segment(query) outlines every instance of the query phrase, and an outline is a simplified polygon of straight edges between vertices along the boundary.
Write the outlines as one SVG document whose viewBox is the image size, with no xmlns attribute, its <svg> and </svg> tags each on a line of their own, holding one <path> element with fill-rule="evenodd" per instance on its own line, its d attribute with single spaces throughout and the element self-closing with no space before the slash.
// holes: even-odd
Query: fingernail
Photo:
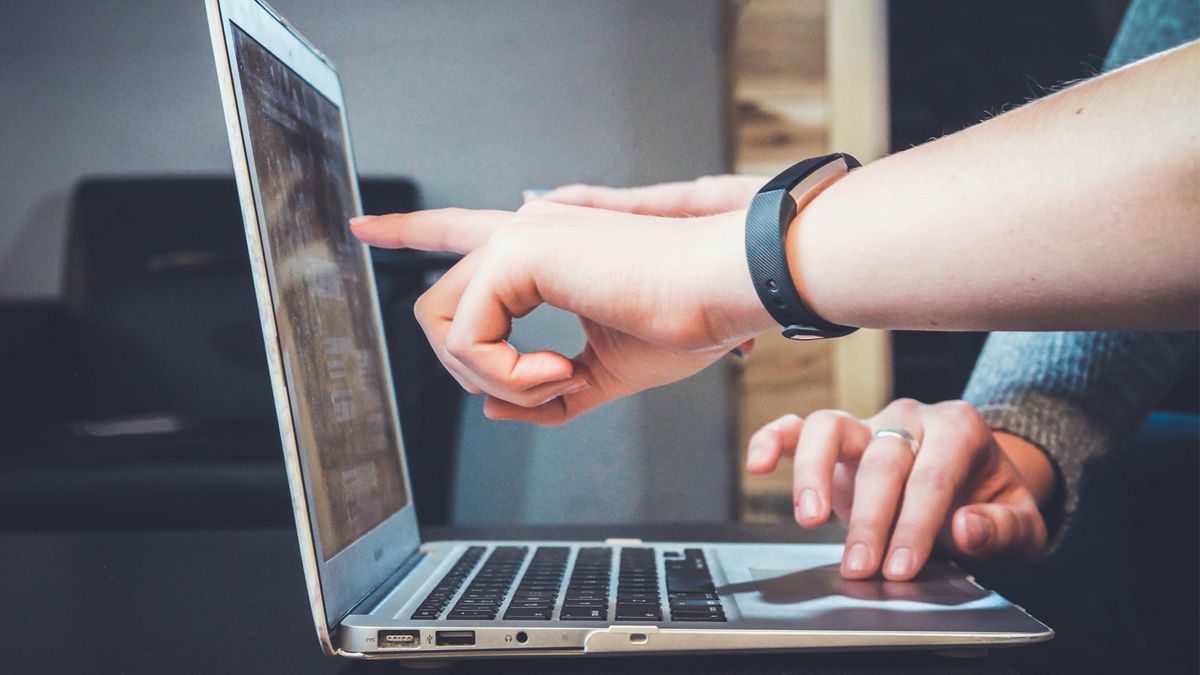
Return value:
<svg viewBox="0 0 1200 675">
<path fill-rule="evenodd" d="M 377 218 L 377 216 L 371 215 L 362 215 L 353 218 L 349 221 L 351 225 L 355 225 L 365 223 L 373 220 Z"/>
<path fill-rule="evenodd" d="M 847 554 L 846 565 L 849 572 L 862 572 L 868 569 L 870 562 L 870 553 L 866 545 L 862 543 L 856 543 Z"/>
<path fill-rule="evenodd" d="M 819 517 L 820 501 L 819 495 L 814 489 L 808 488 L 802 492 L 800 500 L 800 509 L 802 517 L 806 520 L 811 520 Z"/>
<path fill-rule="evenodd" d="M 522 192 L 523 201 L 526 202 L 542 198 L 549 194 L 553 190 L 547 189 L 527 189 Z"/>
<path fill-rule="evenodd" d="M 975 513 L 969 513 L 965 516 L 966 544 L 971 549 L 978 549 L 986 547 L 992 537 L 992 527 L 990 522 L 985 518 Z"/>
<path fill-rule="evenodd" d="M 888 569 L 889 576 L 905 576 L 909 574 L 913 563 L 913 552 L 908 548 L 903 547 L 893 550 L 889 560 Z"/>
</svg>

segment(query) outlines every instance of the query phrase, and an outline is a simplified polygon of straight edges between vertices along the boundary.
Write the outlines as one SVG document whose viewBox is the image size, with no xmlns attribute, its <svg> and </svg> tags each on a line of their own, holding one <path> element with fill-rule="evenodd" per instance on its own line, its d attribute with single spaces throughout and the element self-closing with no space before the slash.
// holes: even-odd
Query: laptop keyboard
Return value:
<svg viewBox="0 0 1200 675">
<path fill-rule="evenodd" d="M 527 547 L 502 546 L 496 547 L 446 618 L 453 620 L 494 620 L 507 595 L 528 551 Z"/>
<path fill-rule="evenodd" d="M 566 567 L 570 551 L 569 547 L 538 547 L 504 615 L 505 620 L 549 620 L 554 609 Z"/>
<path fill-rule="evenodd" d="M 432 620 L 438 617 L 472 571 L 485 552 L 485 546 L 471 546 L 461 557 L 418 608 L 411 618 L 415 620 Z"/>
<path fill-rule="evenodd" d="M 613 547 L 584 547 L 577 550 L 557 617 L 555 611 L 570 557 L 569 546 L 538 546 L 526 566 L 528 547 L 496 546 L 472 579 L 472 575 L 487 551 L 485 546 L 470 546 L 410 617 L 415 620 L 495 620 L 503 607 L 503 620 L 537 621 L 548 620 L 608 622 L 610 606 L 614 606 L 616 622 L 662 622 L 663 612 L 658 566 L 653 547 L 623 547 L 619 549 L 615 604 L 611 599 Z M 670 620 L 678 622 L 725 622 L 726 618 L 702 549 L 687 549 L 661 552 Z M 447 614 L 443 614 L 468 578 L 470 582 Z M 523 566 L 525 571 L 514 592 L 512 586 Z"/>
<path fill-rule="evenodd" d="M 580 621 L 578 620 L 607 621 L 608 614 L 612 553 L 612 549 L 608 547 L 590 547 L 579 549 L 564 599 L 563 607 L 559 615 L 560 620 Z"/>
<path fill-rule="evenodd" d="M 622 548 L 620 555 L 616 604 L 616 621 L 661 621 L 662 617 L 657 568 L 653 548 Z"/>
</svg>

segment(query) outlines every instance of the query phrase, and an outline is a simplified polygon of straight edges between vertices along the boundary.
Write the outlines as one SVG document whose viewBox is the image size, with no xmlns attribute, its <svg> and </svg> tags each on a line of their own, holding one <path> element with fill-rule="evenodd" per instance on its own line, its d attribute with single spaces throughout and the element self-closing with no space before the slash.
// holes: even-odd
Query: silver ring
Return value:
<svg viewBox="0 0 1200 675">
<path fill-rule="evenodd" d="M 918 443 L 913 435 L 905 429 L 897 427 L 886 427 L 875 431 L 872 437 L 873 440 L 883 437 L 895 438 L 903 441 L 907 444 L 914 456 L 917 454 L 919 447 Z"/>
</svg>

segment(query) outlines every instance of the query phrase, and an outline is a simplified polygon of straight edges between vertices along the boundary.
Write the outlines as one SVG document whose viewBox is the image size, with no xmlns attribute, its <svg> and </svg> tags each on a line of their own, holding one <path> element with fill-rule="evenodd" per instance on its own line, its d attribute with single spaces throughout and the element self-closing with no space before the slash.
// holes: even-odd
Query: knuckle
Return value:
<svg viewBox="0 0 1200 675">
<path fill-rule="evenodd" d="M 798 415 L 794 413 L 788 413 L 767 424 L 759 430 L 756 434 L 776 436 L 789 427 L 793 427 L 801 422 L 802 418 Z"/>
<path fill-rule="evenodd" d="M 444 346 L 447 353 L 461 362 L 466 363 L 470 355 L 471 347 L 470 341 L 457 335 L 453 331 L 447 335 Z"/>
<path fill-rule="evenodd" d="M 422 316 L 428 313 L 430 300 L 430 291 L 427 290 L 419 295 L 417 299 L 414 301 L 413 308 L 414 314 L 418 319 Z"/>
<path fill-rule="evenodd" d="M 488 250 L 502 250 L 506 252 L 511 249 L 520 248 L 524 227 L 517 222 L 510 222 L 496 228 L 489 237 L 488 244 Z"/>
<path fill-rule="evenodd" d="M 956 488 L 956 482 L 951 472 L 940 466 L 931 467 L 914 470 L 908 481 L 908 489 L 940 494 L 952 493 Z"/>
<path fill-rule="evenodd" d="M 965 430 L 987 427 L 980 413 L 970 404 L 960 400 L 941 402 L 936 406 L 937 414 L 940 420 L 957 428 Z"/>
<path fill-rule="evenodd" d="M 430 296 L 430 292 L 427 291 L 419 296 L 414 302 L 413 307 L 413 314 L 418 324 L 427 335 L 429 335 L 429 321 L 434 317 L 434 311 L 432 306 L 433 300 Z"/>
<path fill-rule="evenodd" d="M 536 199 L 525 203 L 517 209 L 516 213 L 523 215 L 540 215 L 550 213 L 562 208 L 562 205 L 545 199 Z"/>
<path fill-rule="evenodd" d="M 916 400 L 911 398 L 900 398 L 891 402 L 885 409 L 889 413 L 908 416 L 918 412 L 923 404 Z"/>
<path fill-rule="evenodd" d="M 572 193 L 581 193 L 595 191 L 601 189 L 597 186 L 590 185 L 586 183 L 577 182 L 567 184 L 555 190 L 555 192 Z"/>
<path fill-rule="evenodd" d="M 827 430 L 835 428 L 847 414 L 841 410 L 831 409 L 823 409 L 814 412 L 808 416 L 807 424 L 813 427 Z"/>
<path fill-rule="evenodd" d="M 624 197 L 627 203 L 627 208 L 632 211 L 640 211 L 645 209 L 650 202 L 651 193 L 643 187 L 638 187 L 634 188 L 628 188 L 621 193 Z"/>
<path fill-rule="evenodd" d="M 808 417 L 810 422 L 826 422 L 837 414 L 837 411 L 830 409 L 821 409 L 811 413 Z"/>
</svg>

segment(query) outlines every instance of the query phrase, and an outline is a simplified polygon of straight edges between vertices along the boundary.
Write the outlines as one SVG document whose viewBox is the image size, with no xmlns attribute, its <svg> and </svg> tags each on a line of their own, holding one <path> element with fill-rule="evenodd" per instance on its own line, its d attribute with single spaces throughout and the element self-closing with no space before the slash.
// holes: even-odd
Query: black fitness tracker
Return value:
<svg viewBox="0 0 1200 675">
<path fill-rule="evenodd" d="M 800 209 L 833 179 L 862 165 L 853 157 L 843 152 L 805 160 L 789 168 L 770 181 L 756 194 L 748 209 L 745 233 L 745 247 L 750 274 L 757 294 L 770 315 L 784 327 L 783 336 L 796 341 L 846 336 L 858 329 L 831 323 L 821 318 L 805 305 L 793 283 L 787 260 L 785 240 L 788 228 Z"/>
</svg>

